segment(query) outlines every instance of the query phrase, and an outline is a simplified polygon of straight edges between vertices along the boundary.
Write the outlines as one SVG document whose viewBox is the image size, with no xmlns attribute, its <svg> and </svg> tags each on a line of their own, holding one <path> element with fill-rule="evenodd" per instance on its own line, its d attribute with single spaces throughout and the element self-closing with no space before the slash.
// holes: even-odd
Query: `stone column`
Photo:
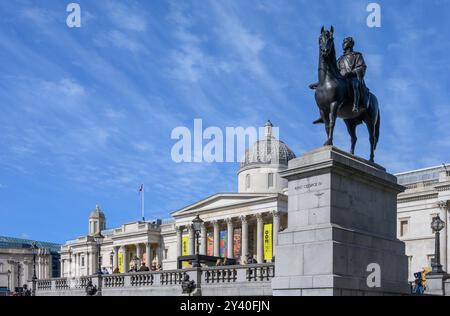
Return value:
<svg viewBox="0 0 450 316">
<path fill-rule="evenodd" d="M 151 251 L 152 251 L 151 247 L 151 243 L 146 243 L 146 266 L 150 268 L 152 263 L 151 264 L 152 259 L 152 255 Z"/>
<path fill-rule="evenodd" d="M 219 241 L 220 243 L 219 228 L 219 222 L 216 220 L 214 220 L 213 223 L 214 235 L 213 239 L 214 245 L 214 251 L 213 255 L 217 257 L 221 256 L 220 255 L 220 246 Z"/>
<path fill-rule="evenodd" d="M 78 253 L 76 254 L 75 255 L 75 276 L 77 277 L 81 275 L 81 255 L 82 254 Z"/>
<path fill-rule="evenodd" d="M 445 209 L 446 225 L 446 232 L 447 240 L 446 247 L 447 263 L 446 272 L 449 273 L 450 269 L 450 250 L 449 252 L 450 246 L 450 217 L 449 219 L 450 214 L 449 213 L 450 209 L 447 207 L 446 211 Z"/>
<path fill-rule="evenodd" d="M 272 211 L 273 219 L 273 240 L 272 249 L 273 257 L 277 256 L 276 255 L 276 247 L 278 244 L 278 235 L 280 228 L 280 219 L 281 215 L 279 211 L 274 211 L 273 213 Z"/>
<path fill-rule="evenodd" d="M 127 273 L 129 269 L 128 266 L 128 260 L 127 255 L 126 246 L 122 246 L 121 245 L 120 250 L 122 254 L 122 261 L 123 273 Z"/>
<path fill-rule="evenodd" d="M 444 271 L 449 272 L 450 266 L 450 260 L 449 256 L 450 252 L 448 251 L 450 234 L 449 220 L 448 209 L 448 202 L 446 201 L 439 201 L 438 204 L 439 209 L 440 208 L 441 212 L 440 216 L 443 220 L 445 223 L 445 228 L 441 231 L 440 235 L 441 235 L 440 247 L 441 255 L 441 263 L 443 267 Z"/>
<path fill-rule="evenodd" d="M 119 248 L 118 246 L 114 246 L 113 249 L 114 254 L 113 255 L 113 271 L 117 269 L 118 267 L 119 257 L 118 259 L 119 253 Z"/>
<path fill-rule="evenodd" d="M 41 249 L 38 250 L 37 261 L 37 275 L 38 279 L 42 279 L 42 265 L 41 261 L 42 261 L 41 253 Z"/>
<path fill-rule="evenodd" d="M 248 253 L 248 222 L 246 216 L 242 216 L 240 217 L 241 221 L 242 232 L 241 241 L 242 244 L 241 249 L 241 264 L 246 263 L 246 257 Z"/>
<path fill-rule="evenodd" d="M 62 259 L 60 261 L 60 278 L 64 278 L 65 269 L 63 268 L 65 268 L 64 264 L 65 266 L 65 261 L 66 260 Z"/>
<path fill-rule="evenodd" d="M 181 257 L 182 255 L 182 234 L 183 230 L 182 227 L 176 227 L 177 241 L 177 257 Z"/>
<path fill-rule="evenodd" d="M 206 255 L 207 251 L 207 231 L 205 223 L 202 223 L 201 229 L 200 246 L 200 254 L 202 255 Z"/>
<path fill-rule="evenodd" d="M 256 215 L 257 221 L 257 263 L 259 264 L 264 262 L 263 253 L 263 221 L 262 214 L 258 214 Z"/>
<path fill-rule="evenodd" d="M 189 240 L 189 247 L 188 251 L 189 255 L 194 255 L 196 251 L 196 242 L 195 233 L 194 229 L 192 225 L 190 225 L 188 226 Z"/>
<path fill-rule="evenodd" d="M 156 250 L 155 248 L 156 254 L 156 256 L 157 264 L 161 264 L 162 266 L 162 249 L 160 245 L 157 245 Z"/>
<path fill-rule="evenodd" d="M 74 253 L 72 255 L 72 268 L 71 266 L 72 272 L 72 277 L 76 277 L 78 276 L 77 259 L 77 255 L 78 254 Z"/>
<path fill-rule="evenodd" d="M 228 218 L 226 219 L 227 225 L 227 236 L 228 234 L 227 243 L 227 257 L 232 259 L 234 256 L 233 250 L 234 228 L 232 218 Z"/>
<path fill-rule="evenodd" d="M 136 256 L 139 260 L 140 262 L 141 258 L 141 254 L 142 255 L 141 251 L 141 247 L 140 244 L 137 244 L 135 245 L 136 249 Z"/>
</svg>

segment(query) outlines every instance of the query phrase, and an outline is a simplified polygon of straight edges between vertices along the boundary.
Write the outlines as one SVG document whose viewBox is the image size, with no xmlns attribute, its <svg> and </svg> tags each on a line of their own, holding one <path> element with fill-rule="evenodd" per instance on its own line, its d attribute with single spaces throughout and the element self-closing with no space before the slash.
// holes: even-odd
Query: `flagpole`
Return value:
<svg viewBox="0 0 450 316">
<path fill-rule="evenodd" d="M 142 187 L 141 204 L 142 210 L 141 208 L 142 214 L 142 220 L 145 221 L 145 213 L 144 209 L 145 203 L 145 186 L 143 183 Z"/>
</svg>

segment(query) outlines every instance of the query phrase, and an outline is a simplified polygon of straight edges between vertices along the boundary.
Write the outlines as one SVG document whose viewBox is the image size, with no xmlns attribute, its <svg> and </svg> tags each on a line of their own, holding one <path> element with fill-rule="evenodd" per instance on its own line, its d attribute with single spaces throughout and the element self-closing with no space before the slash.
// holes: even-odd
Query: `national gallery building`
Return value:
<svg viewBox="0 0 450 316">
<path fill-rule="evenodd" d="M 97 270 L 97 246 L 93 236 L 100 232 L 105 236 L 101 246 L 100 259 L 103 267 L 110 273 L 114 272 L 127 273 L 134 265 L 159 266 L 164 270 L 177 270 L 177 257 L 191 255 L 196 252 L 196 239 L 192 224 L 193 219 L 198 215 L 204 221 L 199 238 L 199 254 L 232 259 L 241 264 L 247 264 L 247 256 L 252 257 L 257 263 L 274 262 L 277 256 L 275 249 L 279 233 L 288 227 L 287 213 L 288 207 L 288 181 L 278 174 L 287 169 L 289 161 L 296 157 L 292 150 L 283 142 L 272 136 L 272 125 L 269 120 L 265 127 L 265 139 L 261 139 L 247 150 L 237 173 L 238 193 L 218 193 L 172 213 L 170 220 L 142 221 L 124 224 L 117 228 L 107 229 L 105 215 L 98 206 L 90 213 L 88 234 L 67 242 L 61 246 L 60 268 L 62 277 L 71 278 L 95 274 Z M 449 226 L 450 176 L 450 165 L 397 174 L 399 184 L 405 186 L 406 190 L 398 196 L 398 223 L 397 230 L 398 238 L 405 242 L 408 259 L 409 280 L 413 280 L 413 273 L 421 270 L 430 265 L 434 252 L 434 235 L 430 227 L 431 219 L 438 214 L 446 224 L 446 228 L 441 234 L 441 260 L 444 270 L 450 271 L 450 230 Z"/>
</svg>

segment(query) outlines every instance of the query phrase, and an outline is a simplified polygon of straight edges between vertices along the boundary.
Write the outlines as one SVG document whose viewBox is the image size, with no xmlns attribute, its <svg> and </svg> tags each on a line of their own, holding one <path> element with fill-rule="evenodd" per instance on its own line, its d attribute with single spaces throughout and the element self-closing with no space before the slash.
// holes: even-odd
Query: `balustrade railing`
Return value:
<svg viewBox="0 0 450 316">
<path fill-rule="evenodd" d="M 85 289 L 91 281 L 96 285 L 101 281 L 101 286 L 104 290 L 118 288 L 132 288 L 162 286 L 180 286 L 183 282 L 186 275 L 189 275 L 190 279 L 196 281 L 199 272 L 201 283 L 206 285 L 235 284 L 254 282 L 262 282 L 269 281 L 275 276 L 275 268 L 273 263 L 265 264 L 212 267 L 203 267 L 200 269 L 194 269 L 163 271 L 154 271 L 133 273 L 121 274 L 101 275 L 99 279 L 94 276 L 87 276 L 69 279 L 65 278 L 42 280 L 37 280 L 36 287 L 36 292 L 49 292 Z"/>
</svg>

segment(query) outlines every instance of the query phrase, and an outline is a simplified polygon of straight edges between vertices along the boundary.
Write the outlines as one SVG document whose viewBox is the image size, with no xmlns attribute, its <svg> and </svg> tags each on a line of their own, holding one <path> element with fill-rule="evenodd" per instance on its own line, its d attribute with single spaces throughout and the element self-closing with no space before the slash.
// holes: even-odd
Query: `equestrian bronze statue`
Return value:
<svg viewBox="0 0 450 316">
<path fill-rule="evenodd" d="M 322 27 L 321 34 L 319 38 L 320 53 L 319 60 L 319 82 L 315 84 L 310 85 L 310 88 L 315 90 L 315 99 L 320 112 L 320 118 L 313 123 L 325 123 L 325 128 L 328 138 L 324 145 L 333 145 L 333 137 L 336 120 L 338 116 L 343 119 L 346 125 L 351 138 L 351 153 L 354 154 L 357 139 L 356 134 L 356 127 L 364 122 L 368 129 L 371 148 L 370 161 L 374 162 L 374 154 L 379 139 L 380 129 L 380 113 L 376 96 L 369 91 L 365 84 L 364 78 L 366 70 L 366 65 L 361 53 L 353 51 L 354 43 L 353 39 L 349 37 L 345 39 L 343 44 L 344 54 L 337 62 L 333 34 L 334 36 L 334 30 L 332 26 L 329 32 Z"/>
</svg>

